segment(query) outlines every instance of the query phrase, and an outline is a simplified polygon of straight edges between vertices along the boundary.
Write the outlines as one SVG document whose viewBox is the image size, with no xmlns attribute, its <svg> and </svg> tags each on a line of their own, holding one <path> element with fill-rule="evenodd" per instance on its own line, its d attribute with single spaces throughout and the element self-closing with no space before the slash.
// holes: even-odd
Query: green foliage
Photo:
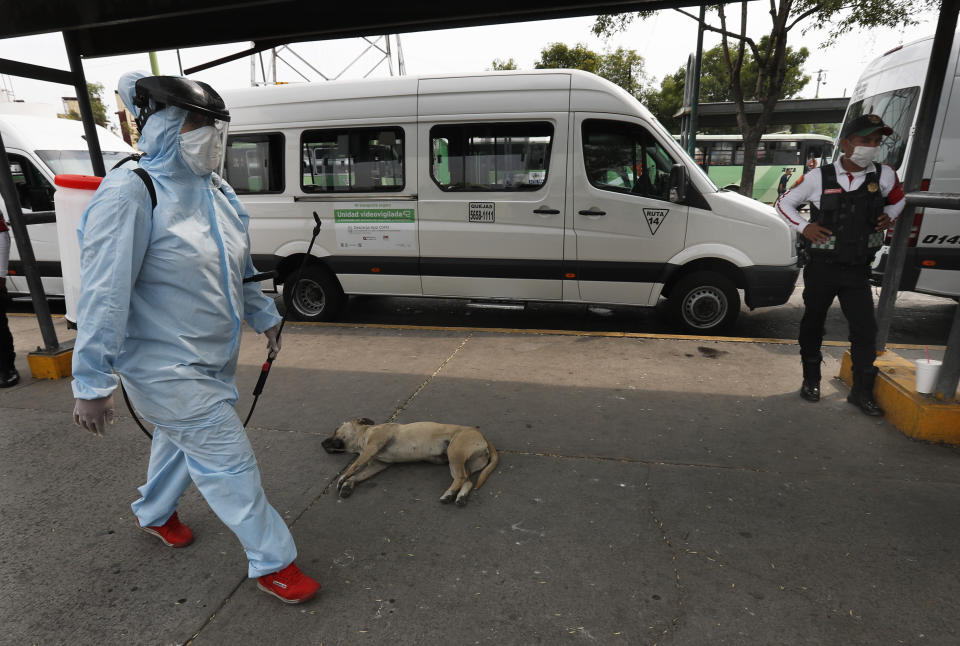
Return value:
<svg viewBox="0 0 960 646">
<path fill-rule="evenodd" d="M 490 70 L 494 71 L 515 70 L 519 69 L 514 59 L 512 57 L 506 60 L 498 58 L 493 60 Z"/>
<path fill-rule="evenodd" d="M 884 27 L 893 28 L 911 26 L 919 24 L 916 16 L 923 12 L 937 9 L 942 5 L 938 0 L 794 0 L 792 15 L 798 20 L 810 20 L 803 30 L 804 34 L 813 30 L 822 30 L 827 33 L 821 46 L 829 46 L 842 37 L 853 32 Z"/>
<path fill-rule="evenodd" d="M 579 43 L 572 48 L 563 43 L 556 42 L 550 44 L 542 50 L 540 60 L 533 65 L 537 69 L 578 69 L 593 73 L 618 85 L 637 98 L 641 98 L 645 95 L 646 76 L 644 70 L 644 58 L 634 50 L 620 48 L 600 55 Z"/>
<path fill-rule="evenodd" d="M 587 48 L 584 44 L 578 43 L 572 49 L 562 42 L 555 42 L 550 44 L 542 50 L 540 60 L 534 63 L 535 69 L 577 69 L 586 71 L 596 74 L 600 65 L 600 55 Z"/>
<path fill-rule="evenodd" d="M 87 83 L 88 94 L 90 99 L 94 122 L 103 127 L 107 127 L 107 117 L 106 108 L 103 102 L 102 97 L 104 86 L 99 83 Z M 67 119 L 77 120 L 81 120 L 81 116 L 76 110 L 70 110 L 67 115 Z"/>
<path fill-rule="evenodd" d="M 634 50 L 627 50 L 621 47 L 611 52 L 601 55 L 599 65 L 596 73 L 602 77 L 625 89 L 629 93 L 638 97 L 644 94 L 643 87 L 646 76 L 644 70 L 644 59 Z"/>
<path fill-rule="evenodd" d="M 664 77 L 659 90 L 650 90 L 645 97 L 647 106 L 670 132 L 679 132 L 680 126 L 679 120 L 673 117 L 682 107 L 686 76 L 685 64 L 674 73 Z M 700 102 L 727 102 L 734 100 L 729 71 L 725 61 L 722 46 L 719 45 L 704 52 L 701 67 Z M 793 98 L 810 82 L 810 77 L 802 73 L 802 67 L 809 55 L 807 48 L 803 47 L 796 51 L 787 46 L 786 52 L 787 67 L 779 98 Z M 745 100 L 755 100 L 759 70 L 756 60 L 750 52 L 746 52 L 741 73 L 741 89 Z M 769 39 L 765 38 L 760 41 L 761 50 L 767 48 Z"/>
<path fill-rule="evenodd" d="M 815 124 L 797 124 L 791 126 L 791 133 L 821 134 L 834 138 L 838 136 L 841 125 L 840 123 L 819 123 Z"/>
<path fill-rule="evenodd" d="M 87 83 L 88 94 L 90 98 L 94 122 L 102 127 L 106 127 L 107 123 L 107 116 L 105 104 L 103 102 L 103 96 L 104 86 L 100 83 Z"/>
</svg>

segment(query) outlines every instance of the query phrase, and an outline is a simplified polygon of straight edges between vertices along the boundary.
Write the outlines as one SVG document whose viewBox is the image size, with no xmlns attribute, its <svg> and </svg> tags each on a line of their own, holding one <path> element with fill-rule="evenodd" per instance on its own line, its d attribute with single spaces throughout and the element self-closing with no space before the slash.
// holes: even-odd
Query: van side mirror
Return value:
<svg viewBox="0 0 960 646">
<path fill-rule="evenodd" d="M 673 203 L 683 203 L 687 198 L 688 177 L 687 170 L 684 164 L 680 163 L 676 163 L 671 167 L 669 190 L 669 201 Z"/>
</svg>

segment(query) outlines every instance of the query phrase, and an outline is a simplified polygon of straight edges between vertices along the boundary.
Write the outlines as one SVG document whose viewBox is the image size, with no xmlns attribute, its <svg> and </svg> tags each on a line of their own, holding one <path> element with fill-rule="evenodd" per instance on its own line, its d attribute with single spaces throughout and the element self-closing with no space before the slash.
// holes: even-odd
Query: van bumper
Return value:
<svg viewBox="0 0 960 646">
<path fill-rule="evenodd" d="M 742 268 L 744 278 L 745 302 L 750 309 L 780 305 L 788 301 L 794 290 L 800 269 L 796 264 L 789 266 L 754 266 Z"/>
</svg>

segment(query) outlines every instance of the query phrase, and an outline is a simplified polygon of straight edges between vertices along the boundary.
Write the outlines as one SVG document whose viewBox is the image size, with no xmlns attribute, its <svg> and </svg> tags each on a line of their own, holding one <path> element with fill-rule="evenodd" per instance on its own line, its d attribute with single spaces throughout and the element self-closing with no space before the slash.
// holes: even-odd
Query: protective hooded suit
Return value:
<svg viewBox="0 0 960 646">
<path fill-rule="evenodd" d="M 233 407 L 239 397 L 234 381 L 243 320 L 259 333 L 281 322 L 275 306 L 255 282 L 243 286 L 242 278 L 256 273 L 249 256 L 248 215 L 233 191 L 214 172 L 198 176 L 183 159 L 180 131 L 188 112 L 171 104 L 151 114 L 144 124 L 138 146 L 145 155 L 139 162 L 152 178 L 158 200 L 154 209 L 147 188 L 128 163 L 107 175 L 83 216 L 78 232 L 81 247 L 82 291 L 78 307 L 78 330 L 73 360 L 74 396 L 90 401 L 110 395 L 118 385 L 119 374 L 135 406 L 155 427 L 146 483 L 140 488 L 141 498 L 131 505 L 142 527 L 161 525 L 172 515 L 184 490 L 193 481 L 219 518 L 237 534 L 249 557 L 249 576 L 255 577 L 278 571 L 293 561 L 297 553 L 287 526 L 265 497 L 253 451 Z M 145 74 L 131 73 L 120 79 L 119 92 L 127 106 L 133 106 L 134 85 Z"/>
</svg>

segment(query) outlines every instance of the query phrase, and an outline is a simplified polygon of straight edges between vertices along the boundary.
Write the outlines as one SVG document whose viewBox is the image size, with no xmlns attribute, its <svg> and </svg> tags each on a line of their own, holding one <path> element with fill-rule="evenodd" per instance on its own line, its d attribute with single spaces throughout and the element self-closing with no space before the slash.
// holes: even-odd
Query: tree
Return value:
<svg viewBox="0 0 960 646">
<path fill-rule="evenodd" d="M 617 49 L 601 56 L 597 74 L 602 77 L 625 89 L 629 93 L 639 98 L 645 93 L 643 85 L 646 77 L 644 70 L 644 59 L 634 50 L 626 50 L 622 48 Z"/>
<path fill-rule="evenodd" d="M 649 91 L 646 97 L 647 106 L 661 122 L 672 132 L 679 132 L 680 122 L 672 116 L 681 110 L 686 80 L 686 67 L 682 66 L 674 73 L 664 77 L 659 91 Z M 733 100 L 733 91 L 728 70 L 724 58 L 722 45 L 703 51 L 700 88 L 700 102 L 725 102 Z M 802 67 L 809 55 L 807 48 L 803 47 L 796 51 L 789 47 L 786 52 L 787 68 L 780 98 L 790 98 L 795 96 L 810 82 L 810 77 L 802 73 Z M 741 90 L 746 100 L 755 100 L 756 81 L 759 74 L 758 66 L 752 54 L 748 52 L 745 56 L 744 67 L 741 76 Z"/>
<path fill-rule="evenodd" d="M 731 98 L 736 106 L 738 126 L 743 137 L 745 150 L 756 150 L 778 100 L 782 99 L 788 69 L 787 42 L 790 33 L 806 21 L 803 33 L 815 29 L 829 29 L 824 45 L 828 45 L 840 37 L 857 29 L 903 26 L 917 24 L 916 14 L 923 10 L 939 7 L 939 0 L 887 0 L 881 3 L 876 0 L 770 0 L 770 33 L 758 41 L 747 35 L 747 1 L 741 3 L 739 34 L 730 30 L 727 24 L 727 5 L 718 5 L 708 10 L 719 19 L 719 26 L 702 23 L 705 30 L 721 34 L 722 59 L 730 80 Z M 652 12 L 598 16 L 593 28 L 595 34 L 609 36 L 625 28 L 638 16 L 648 17 Z M 752 195 L 756 159 L 755 155 L 745 155 L 740 192 L 745 195 Z M 747 120 L 744 108 L 746 97 L 744 83 L 752 81 L 752 95 L 762 108 L 754 121 Z M 748 54 L 752 56 L 758 68 L 755 81 L 744 75 Z M 674 9 L 698 22 L 700 18 L 682 9 Z"/>
<path fill-rule="evenodd" d="M 104 90 L 104 86 L 100 83 L 91 83 L 87 82 L 87 88 L 92 110 L 94 122 L 103 127 L 107 127 L 107 117 L 106 108 L 102 99 L 102 94 Z M 74 110 L 70 110 L 67 117 L 73 120 L 81 120 L 80 114 Z"/>
<path fill-rule="evenodd" d="M 646 93 L 646 76 L 644 70 L 644 60 L 636 51 L 620 48 L 600 55 L 579 43 L 572 48 L 563 43 L 556 42 L 550 44 L 542 50 L 540 60 L 533 65 L 537 69 L 579 69 L 596 74 L 621 87 L 640 100 Z"/>
<path fill-rule="evenodd" d="M 580 43 L 570 49 L 565 43 L 555 42 L 542 49 L 540 60 L 534 63 L 535 69 L 579 69 L 596 74 L 600 64 L 600 56 Z"/>
<path fill-rule="evenodd" d="M 492 71 L 517 70 L 518 68 L 515 61 L 512 57 L 506 60 L 497 58 L 492 61 L 492 65 L 490 69 Z"/>
</svg>

